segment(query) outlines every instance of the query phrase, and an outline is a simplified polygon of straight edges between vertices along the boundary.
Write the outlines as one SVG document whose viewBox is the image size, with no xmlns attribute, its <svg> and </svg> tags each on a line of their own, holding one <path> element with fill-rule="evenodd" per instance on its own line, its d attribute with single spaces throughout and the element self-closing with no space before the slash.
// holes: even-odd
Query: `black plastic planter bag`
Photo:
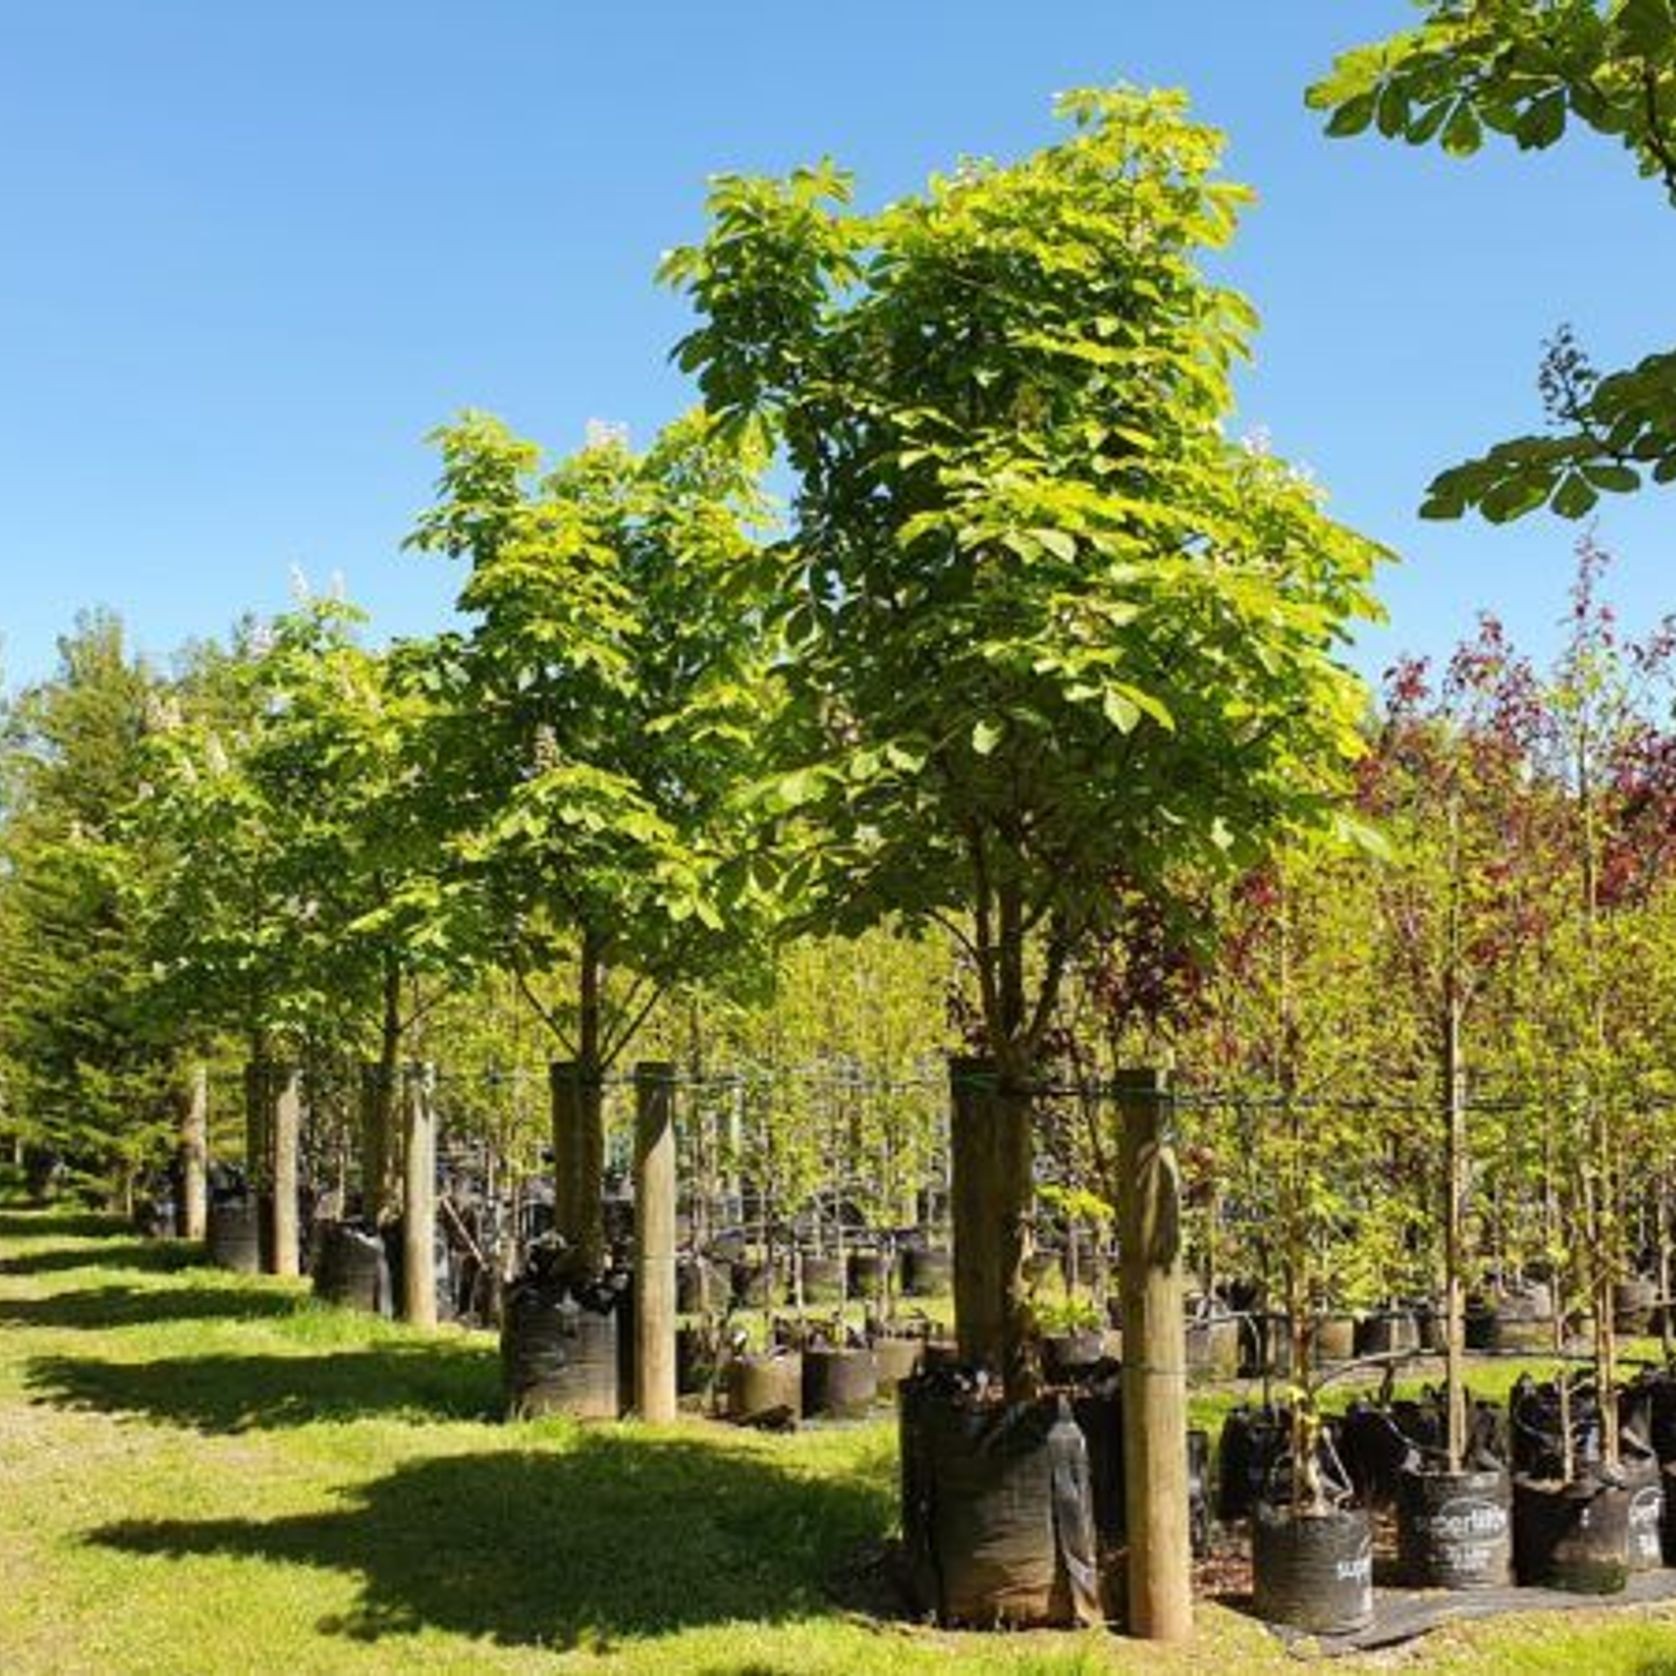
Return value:
<svg viewBox="0 0 1676 1676">
<path fill-rule="evenodd" d="M 501 1342 L 506 1410 L 509 1420 L 559 1414 L 580 1418 L 616 1418 L 618 1414 L 618 1365 L 616 1295 L 603 1287 L 575 1299 L 568 1289 L 554 1290 L 528 1279 L 514 1287 L 508 1297 Z"/>
<path fill-rule="evenodd" d="M 1593 1473 L 1570 1483 L 1542 1482 L 1516 1475 L 1514 1483 L 1514 1535 L 1515 1565 L 1519 1583 L 1583 1594 L 1611 1594 L 1623 1591 L 1628 1573 L 1630 1492 Z"/>
<path fill-rule="evenodd" d="M 1664 1565 L 1662 1535 L 1665 1517 L 1665 1482 L 1658 1462 L 1649 1456 L 1633 1460 L 1626 1455 L 1620 1468 L 1629 1498 L 1627 1517 L 1627 1565 L 1632 1574 L 1659 1569 Z"/>
<path fill-rule="evenodd" d="M 1512 1579 L 1512 1486 L 1505 1468 L 1456 1472 L 1405 1469 L 1398 1482 L 1398 1541 L 1404 1577 L 1413 1587 L 1461 1590 L 1506 1588 Z"/>
<path fill-rule="evenodd" d="M 944 1624 L 980 1627 L 1089 1625 L 1102 1622 L 1087 1446 L 1065 1398 L 1013 1404 L 986 1401 L 940 1377 L 912 1379 L 901 1387 L 903 1521 L 913 1580 L 920 1606 Z"/>
<path fill-rule="evenodd" d="M 213 1265 L 235 1272 L 253 1274 L 261 1271 L 260 1209 L 254 1197 L 239 1196 L 216 1199 L 209 1205 L 206 1229 L 207 1256 Z"/>
<path fill-rule="evenodd" d="M 805 1417 L 866 1418 L 877 1399 L 879 1386 L 878 1364 L 871 1350 L 842 1347 L 812 1346 L 802 1351 L 802 1410 Z"/>
<path fill-rule="evenodd" d="M 393 1312 L 393 1292 L 390 1269 L 382 1239 L 377 1234 L 347 1223 L 327 1223 L 321 1227 L 313 1274 L 313 1290 L 324 1302 L 389 1317 Z"/>
<path fill-rule="evenodd" d="M 1289 1506 L 1273 1506 L 1260 1500 L 1253 1513 L 1252 1530 L 1255 1610 L 1263 1619 L 1320 1635 L 1347 1635 L 1366 1627 L 1373 1619 L 1372 1530 L 1368 1514 L 1359 1508 L 1295 1514 Z"/>
</svg>

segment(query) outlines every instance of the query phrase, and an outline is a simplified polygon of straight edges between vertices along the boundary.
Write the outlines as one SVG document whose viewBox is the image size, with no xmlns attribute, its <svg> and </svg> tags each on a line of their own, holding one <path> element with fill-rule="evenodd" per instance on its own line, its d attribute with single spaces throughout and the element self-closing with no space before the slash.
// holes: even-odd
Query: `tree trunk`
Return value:
<svg viewBox="0 0 1676 1676">
<path fill-rule="evenodd" d="M 269 1147 L 273 1068 L 261 1055 L 259 1045 L 244 1067 L 245 1125 L 245 1167 L 248 1187 L 253 1195 L 259 1195 L 269 1184 Z"/>
<path fill-rule="evenodd" d="M 1460 1473 L 1466 1445 L 1466 1420 L 1464 1370 L 1464 1233 L 1466 1190 L 1466 1108 L 1465 1073 L 1461 1049 L 1462 1011 L 1458 987 L 1451 972 L 1447 981 L 1442 1027 L 1441 1062 L 1445 1108 L 1445 1182 L 1444 1187 L 1446 1376 L 1445 1383 L 1447 1418 L 1446 1451 L 1448 1472 Z"/>
<path fill-rule="evenodd" d="M 180 1141 L 182 1192 L 178 1226 L 181 1237 L 195 1241 L 204 1240 L 207 1227 L 208 1099 L 208 1073 L 206 1065 L 199 1063 L 193 1066 L 190 1084 L 183 1102 Z"/>
<path fill-rule="evenodd" d="M 634 1312 L 636 1322 L 634 1407 L 643 1420 L 660 1424 L 676 1419 L 677 1386 L 675 1348 L 676 1308 L 675 1258 L 677 1181 L 672 1092 L 675 1069 L 672 1064 L 644 1062 L 636 1066 L 635 1223 Z"/>
<path fill-rule="evenodd" d="M 1165 1641 L 1185 1640 L 1192 1629 L 1185 1336 L 1179 1171 L 1165 1122 L 1168 1103 L 1167 1078 L 1159 1071 L 1119 1072 L 1120 1234 L 1123 1331 L 1123 1441 L 1128 1542 L 1128 1604 L 1131 1631 L 1142 1638 Z"/>
<path fill-rule="evenodd" d="M 437 1317 L 435 1262 L 436 1208 L 435 1192 L 436 1138 L 433 1067 L 427 1065 L 410 1066 L 404 1078 L 403 1103 L 404 1118 L 403 1269 L 402 1319 L 415 1326 L 434 1327 Z"/>
<path fill-rule="evenodd" d="M 363 1113 L 362 1160 L 363 1215 L 376 1225 L 392 1211 L 397 1148 L 395 1144 L 402 1033 L 400 1006 L 400 970 L 393 961 L 387 961 L 384 970 L 378 1061 L 363 1071 Z"/>
<path fill-rule="evenodd" d="M 285 1276 L 295 1276 L 301 1268 L 298 1211 L 301 1110 L 301 1073 L 290 1066 L 278 1076 L 269 1108 L 271 1126 L 272 1236 L 269 1272 Z"/>
<path fill-rule="evenodd" d="M 1010 1394 L 1025 1396 L 1035 1383 L 1025 1306 L 1024 1269 L 1032 1200 L 1031 1109 L 1028 1092 L 1006 1086 L 989 1059 L 962 1057 L 951 1060 L 951 1115 L 952 1199 L 956 1328 L 962 1359 L 1003 1376 Z"/>
<path fill-rule="evenodd" d="M 554 1062 L 550 1067 L 554 1164 L 555 1229 L 577 1256 L 579 1266 L 592 1275 L 603 1271 L 605 1243 L 602 1196 L 603 1160 L 603 1087 L 599 1066 L 580 1061 Z"/>
</svg>

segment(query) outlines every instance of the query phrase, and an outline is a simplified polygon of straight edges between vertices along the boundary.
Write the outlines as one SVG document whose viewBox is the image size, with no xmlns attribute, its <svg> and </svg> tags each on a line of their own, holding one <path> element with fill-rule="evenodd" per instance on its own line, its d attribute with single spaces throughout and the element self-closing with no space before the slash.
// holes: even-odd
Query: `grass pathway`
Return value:
<svg viewBox="0 0 1676 1676">
<path fill-rule="evenodd" d="M 312 1676 L 312 1672 L 484 1672 L 855 1673 L 1190 1671 L 1282 1672 L 1298 1668 L 1259 1627 L 1227 1611 L 1205 1609 L 1193 1648 L 1167 1656 L 1105 1634 L 973 1636 L 869 1623 L 834 1604 L 825 1585 L 849 1554 L 891 1531 L 896 1460 L 891 1423 L 768 1439 L 694 1421 L 667 1428 L 497 1424 L 498 1365 L 492 1339 L 452 1330 L 428 1337 L 311 1304 L 300 1286 L 207 1271 L 177 1247 L 139 1243 L 91 1219 L 0 1210 L 0 1676 Z M 1475 1625 L 1340 1671 L 1413 1670 L 1676 1676 L 1676 1614 L 1603 1613 Z"/>
</svg>

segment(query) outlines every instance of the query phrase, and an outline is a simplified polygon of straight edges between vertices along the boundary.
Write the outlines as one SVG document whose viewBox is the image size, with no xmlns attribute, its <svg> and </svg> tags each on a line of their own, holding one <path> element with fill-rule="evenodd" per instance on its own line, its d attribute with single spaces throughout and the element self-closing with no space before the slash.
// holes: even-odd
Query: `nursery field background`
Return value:
<svg viewBox="0 0 1676 1676">
<path fill-rule="evenodd" d="M 894 1532 L 896 1456 L 892 1421 L 763 1437 L 692 1420 L 667 1428 L 498 1423 L 499 1370 L 493 1337 L 460 1330 L 428 1336 L 312 1303 L 302 1284 L 207 1271 L 183 1244 L 141 1242 L 101 1218 L 5 1207 L 0 1215 L 0 1661 L 6 1676 L 437 1671 L 908 1672 L 1286 1671 L 1298 1665 L 1263 1628 L 1225 1607 L 1201 1606 L 1196 1643 L 1176 1655 L 1097 1633 L 970 1636 L 880 1620 L 850 1601 L 845 1579 Z M 1524 1616 L 1443 1631 L 1412 1647 L 1330 1665 L 1335 1670 L 1676 1673 L 1676 1608 Z M 1214 1421 L 1227 1396 L 1197 1398 L 1200 1419 Z"/>
</svg>

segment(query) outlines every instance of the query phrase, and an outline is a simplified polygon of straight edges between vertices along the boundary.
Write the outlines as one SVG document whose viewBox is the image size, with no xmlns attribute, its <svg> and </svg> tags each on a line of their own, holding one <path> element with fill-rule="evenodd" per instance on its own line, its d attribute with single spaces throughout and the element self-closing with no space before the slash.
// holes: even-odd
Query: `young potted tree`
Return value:
<svg viewBox="0 0 1676 1676">
<path fill-rule="evenodd" d="M 849 180 L 829 164 L 778 180 L 724 178 L 714 189 L 710 237 L 670 255 L 665 268 L 700 316 L 678 353 L 722 423 L 774 433 L 795 477 L 796 528 L 778 550 L 790 656 L 784 662 L 790 767 L 764 794 L 809 818 L 803 875 L 834 926 L 890 916 L 942 923 L 971 962 L 983 1053 L 952 1068 L 956 1329 L 976 1382 L 956 1428 L 973 1439 L 1012 1420 L 989 1392 L 1028 1402 L 1038 1383 L 1023 1277 L 1032 1213 L 1033 1100 L 1067 968 L 1093 936 L 1113 928 L 1115 875 L 1164 900 L 1176 875 L 1249 866 L 1283 830 L 1329 824 L 1345 766 L 1359 751 L 1360 684 L 1337 657 L 1344 626 L 1374 611 L 1369 586 L 1378 550 L 1325 517 L 1316 491 L 1274 459 L 1228 442 L 1229 367 L 1249 341 L 1250 308 L 1199 272 L 1198 257 L 1228 240 L 1244 192 L 1212 177 L 1220 139 L 1188 120 L 1180 97 L 1116 90 L 1065 95 L 1066 139 L 1012 165 L 973 161 L 874 215 L 851 209 Z M 1187 1632 L 1186 1537 L 1163 1504 L 1129 1523 L 1137 1577 L 1130 1613 L 1143 1634 Z M 988 1616 L 1052 1617 L 1099 1612 L 1088 1590 L 1055 1589 L 1070 1565 L 1043 1524 L 1029 1589 L 993 1591 Z M 1148 1436 L 1139 1402 L 1124 1409 L 1140 1458 L 1186 1464 L 1184 1409 Z M 1031 1471 L 1046 1472 L 1049 1421 Z"/>
</svg>

